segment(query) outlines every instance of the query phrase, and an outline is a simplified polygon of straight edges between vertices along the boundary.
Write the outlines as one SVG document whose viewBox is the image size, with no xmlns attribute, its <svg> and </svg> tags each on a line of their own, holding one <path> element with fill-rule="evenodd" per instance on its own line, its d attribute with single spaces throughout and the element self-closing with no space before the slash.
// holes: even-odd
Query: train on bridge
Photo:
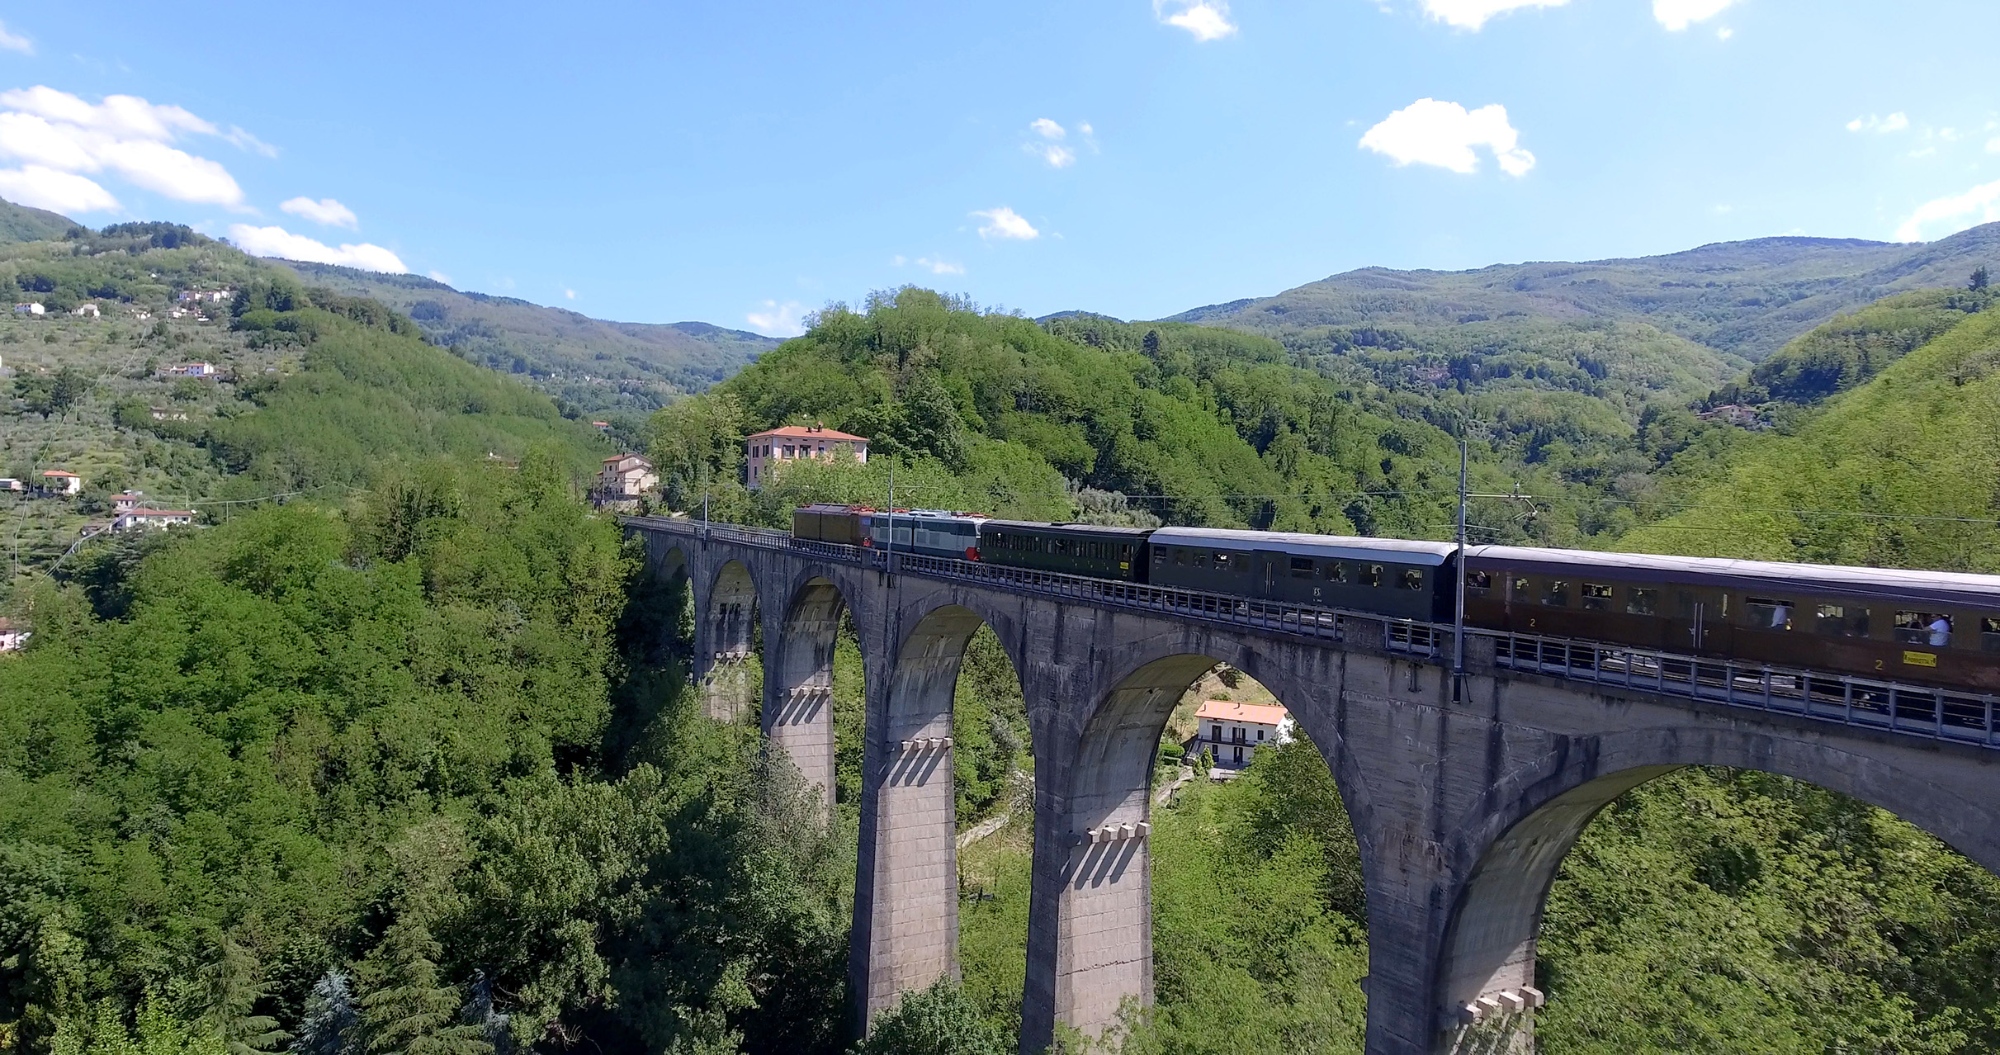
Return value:
<svg viewBox="0 0 2000 1055">
<path fill-rule="evenodd" d="M 1467 627 L 1501 632 L 1581 640 L 1745 663 L 1774 665 L 1989 693 L 2000 690 L 2000 576 L 1484 545 L 1466 547 L 1462 570 L 1456 545 L 1436 542 L 1185 527 L 1137 528 L 1013 521 L 951 511 L 816 505 L 795 510 L 792 535 L 797 539 L 1437 623 L 1453 621 L 1460 573 L 1464 576 Z"/>
</svg>

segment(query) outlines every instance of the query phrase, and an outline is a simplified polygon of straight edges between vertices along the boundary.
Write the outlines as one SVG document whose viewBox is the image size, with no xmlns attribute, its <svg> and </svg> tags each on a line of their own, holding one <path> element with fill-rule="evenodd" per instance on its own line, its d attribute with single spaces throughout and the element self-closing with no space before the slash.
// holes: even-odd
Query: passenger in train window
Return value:
<svg viewBox="0 0 2000 1055">
<path fill-rule="evenodd" d="M 1941 613 L 1930 613 L 1911 611 L 1898 611 L 1895 615 L 1895 638 L 1902 643 L 1942 647 L 1949 643 L 1951 626 L 1949 616 Z"/>
<path fill-rule="evenodd" d="M 1423 589 L 1424 577 L 1420 570 L 1412 569 L 1406 569 L 1401 574 L 1399 580 L 1400 588 L 1408 590 L 1419 590 Z"/>
<path fill-rule="evenodd" d="M 1951 616 L 1944 614 L 1939 614 L 1927 626 L 1929 634 L 1929 644 L 1934 647 L 1943 647 L 1948 645 L 1952 629 Z"/>
<path fill-rule="evenodd" d="M 1815 620 L 1815 628 L 1818 633 L 1836 636 L 1847 636 L 1848 630 L 1844 606 L 1821 604 L 1816 607 Z"/>
<path fill-rule="evenodd" d="M 1564 580 L 1551 580 L 1548 584 L 1543 597 L 1543 604 L 1550 606 L 1567 606 L 1569 597 L 1568 592 L 1568 582 Z"/>
<path fill-rule="evenodd" d="M 1381 565 L 1363 565 L 1359 583 L 1364 586 L 1377 587 L 1381 586 L 1383 569 Z"/>
<path fill-rule="evenodd" d="M 1794 606 L 1793 601 L 1753 597 L 1746 600 L 1745 615 L 1748 625 L 1755 628 L 1786 630 L 1791 629 L 1791 619 Z"/>
<path fill-rule="evenodd" d="M 1188 562 L 1188 551 L 1185 549 L 1176 549 L 1174 552 L 1175 564 L 1179 566 L 1185 566 Z"/>
<path fill-rule="evenodd" d="M 1512 580 L 1511 595 L 1522 603 L 1526 603 L 1529 597 L 1531 587 L 1530 580 L 1524 577 L 1518 577 Z"/>
<path fill-rule="evenodd" d="M 1659 597 L 1658 589 L 1640 588 L 1630 588 L 1626 610 L 1628 614 L 1643 615 L 1653 615 L 1657 613 Z"/>
<path fill-rule="evenodd" d="M 1469 591 L 1480 593 L 1489 593 L 1492 586 L 1492 573 L 1485 571 L 1467 571 L 1466 576 L 1466 586 Z"/>
<path fill-rule="evenodd" d="M 1329 582 L 1347 583 L 1347 573 L 1344 563 L 1335 562 L 1326 565 L 1324 569 L 1324 576 Z"/>
<path fill-rule="evenodd" d="M 1581 584 L 1582 607 L 1586 610 L 1599 611 L 1608 610 L 1613 591 L 1610 585 L 1585 582 Z"/>
</svg>

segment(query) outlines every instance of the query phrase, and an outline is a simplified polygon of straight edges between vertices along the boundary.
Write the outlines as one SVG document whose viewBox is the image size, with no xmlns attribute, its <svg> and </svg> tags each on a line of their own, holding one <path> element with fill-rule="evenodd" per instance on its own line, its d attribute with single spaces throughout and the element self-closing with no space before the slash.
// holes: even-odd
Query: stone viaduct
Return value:
<svg viewBox="0 0 2000 1055">
<path fill-rule="evenodd" d="M 843 608 L 850 612 L 865 661 L 866 737 L 850 978 L 858 1013 L 869 1018 L 941 976 L 955 976 L 958 902 L 951 751 L 953 689 L 966 643 L 982 623 L 993 629 L 1018 671 L 1029 712 L 1035 768 L 1033 862 L 1021 1051 L 1043 1052 L 1060 1022 L 1090 1034 L 1114 1022 L 1122 1001 L 1152 998 L 1148 790 L 1159 739 L 1176 700 L 1218 661 L 1241 669 L 1276 694 L 1325 756 L 1357 834 L 1368 908 L 1368 1055 L 1521 1050 L 1532 1038 L 1536 938 L 1545 898 L 1562 858 L 1593 815 L 1622 792 L 1683 766 L 1716 764 L 1798 778 L 1887 809 L 2000 872 L 2000 760 L 1989 702 L 1983 730 L 1944 736 L 1944 722 L 1870 727 L 1832 715 L 1774 708 L 1770 687 L 1731 703 L 1599 682 L 1502 658 L 1492 638 L 1472 637 L 1463 685 L 1424 630 L 1359 616 L 1251 616 L 1200 595 L 1122 599 L 1062 576 L 1007 581 L 985 566 L 872 554 L 790 542 L 781 534 L 638 517 L 627 526 L 645 537 L 651 575 L 686 576 L 694 594 L 698 675 L 720 677 L 762 637 L 762 728 L 832 800 L 834 761 L 830 692 L 834 638 Z"/>
</svg>

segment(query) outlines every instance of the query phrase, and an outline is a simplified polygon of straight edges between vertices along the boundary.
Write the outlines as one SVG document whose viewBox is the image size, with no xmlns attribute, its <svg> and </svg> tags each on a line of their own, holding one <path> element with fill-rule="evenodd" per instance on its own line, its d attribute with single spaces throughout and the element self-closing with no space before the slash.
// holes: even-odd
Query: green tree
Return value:
<svg viewBox="0 0 2000 1055">
<path fill-rule="evenodd" d="M 981 1018 L 978 1010 L 950 979 L 940 979 L 925 990 L 906 994 L 896 1006 L 875 1019 L 867 1039 L 855 1050 L 856 1055 L 1001 1055 L 1011 1049 L 1001 1034 Z"/>
</svg>

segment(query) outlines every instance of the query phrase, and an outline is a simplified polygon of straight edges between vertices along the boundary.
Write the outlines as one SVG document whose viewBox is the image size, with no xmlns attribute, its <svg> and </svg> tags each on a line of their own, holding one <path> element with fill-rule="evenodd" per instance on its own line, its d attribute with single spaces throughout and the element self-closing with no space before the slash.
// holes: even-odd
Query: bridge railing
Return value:
<svg viewBox="0 0 2000 1055">
<path fill-rule="evenodd" d="M 1995 696 L 1822 672 L 1692 656 L 1578 640 L 1467 628 L 1467 638 L 1491 639 L 1496 666 L 1529 673 L 1949 741 L 1997 747 Z M 787 551 L 899 573 L 1002 585 L 1008 589 L 1172 615 L 1176 617 L 1332 642 L 1351 642 L 1437 661 L 1449 655 L 1453 626 L 1347 610 L 1311 607 L 915 554 L 897 553 L 793 538 L 785 531 L 700 522 L 682 518 L 632 517 L 627 522 L 646 528 Z"/>
</svg>

